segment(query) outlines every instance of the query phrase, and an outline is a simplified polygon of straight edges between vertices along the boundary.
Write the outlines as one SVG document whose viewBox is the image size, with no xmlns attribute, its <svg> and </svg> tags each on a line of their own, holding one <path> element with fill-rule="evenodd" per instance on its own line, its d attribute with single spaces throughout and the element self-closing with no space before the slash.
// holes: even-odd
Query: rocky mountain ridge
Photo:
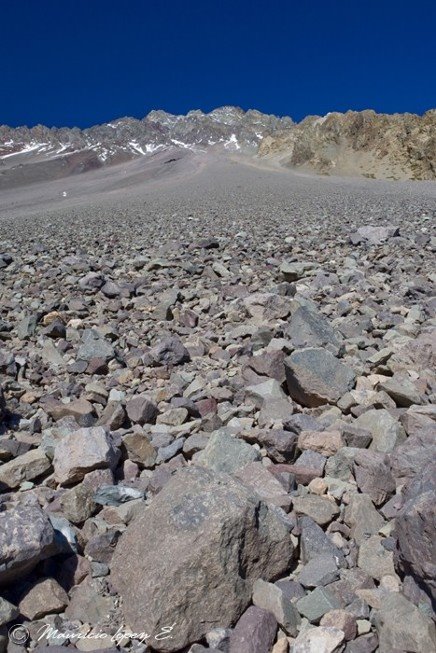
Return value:
<svg viewBox="0 0 436 653">
<path fill-rule="evenodd" d="M 323 117 L 311 116 L 296 124 L 291 118 L 264 114 L 255 110 L 245 111 L 237 107 L 225 106 L 206 113 L 199 110 L 190 111 L 185 115 L 173 115 L 164 111 L 152 111 L 142 120 L 127 117 L 86 129 L 72 128 L 50 128 L 43 126 L 12 128 L 0 125 L 0 188 L 12 188 L 38 182 L 49 181 L 143 158 L 149 159 L 159 153 L 182 151 L 186 153 L 239 154 L 248 157 L 260 157 L 263 163 L 299 169 L 310 173 L 387 179 L 436 180 L 436 110 L 430 110 L 422 116 L 411 114 L 378 114 L 372 110 L 358 112 L 330 113 Z"/>
<path fill-rule="evenodd" d="M 72 128 L 50 128 L 40 125 L 31 128 L 25 127 L 12 128 L 0 125 L 0 162 L 4 164 L 9 160 L 22 162 L 22 157 L 29 154 L 47 157 L 67 156 L 79 152 L 89 152 L 94 154 L 94 165 L 109 163 L 118 163 L 133 158 L 150 154 L 166 147 L 174 147 L 198 150 L 216 146 L 232 151 L 255 152 L 260 141 L 265 135 L 291 126 L 294 122 L 289 118 L 280 118 L 253 110 L 245 111 L 235 107 L 221 107 L 207 114 L 198 110 L 190 111 L 186 116 L 170 114 L 164 111 L 151 111 L 143 120 L 127 117 L 86 129 Z"/>
<path fill-rule="evenodd" d="M 422 117 L 414 114 L 377 114 L 373 109 L 360 112 L 330 113 L 323 117 L 309 116 L 300 123 L 268 136 L 262 140 L 259 149 L 259 155 L 278 161 L 283 165 L 295 168 L 300 168 L 324 174 L 363 176 L 372 178 L 397 179 L 432 180 L 436 178 L 436 110 L 427 111 Z"/>
</svg>

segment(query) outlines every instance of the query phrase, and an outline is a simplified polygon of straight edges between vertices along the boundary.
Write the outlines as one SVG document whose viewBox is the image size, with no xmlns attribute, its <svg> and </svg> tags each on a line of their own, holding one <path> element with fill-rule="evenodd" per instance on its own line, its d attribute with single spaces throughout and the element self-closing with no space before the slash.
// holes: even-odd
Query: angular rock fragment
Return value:
<svg viewBox="0 0 436 653">
<path fill-rule="evenodd" d="M 277 629 L 277 622 L 272 613 L 256 606 L 250 606 L 239 620 L 230 636 L 228 653 L 269 653 L 274 640 Z"/>
<path fill-rule="evenodd" d="M 67 403 L 62 401 L 49 401 L 45 406 L 46 412 L 56 421 L 69 416 L 73 417 L 79 426 L 86 427 L 92 426 L 95 423 L 96 419 L 94 411 L 94 407 L 90 402 L 83 398 L 79 398 Z"/>
<path fill-rule="evenodd" d="M 295 352 L 285 360 L 286 379 L 289 393 L 292 398 L 303 405 L 311 407 L 337 402 L 341 396 L 354 386 L 355 374 L 349 367 L 342 363 L 327 350 L 320 348 L 307 348 Z"/>
<path fill-rule="evenodd" d="M 328 587 L 318 587 L 296 602 L 296 606 L 301 615 L 307 618 L 311 623 L 315 623 L 319 621 L 323 615 L 332 610 L 340 608 L 340 603 L 334 594 L 330 591 Z"/>
<path fill-rule="evenodd" d="M 376 535 L 372 535 L 369 539 L 363 539 L 360 544 L 358 558 L 358 566 L 370 576 L 375 579 L 379 580 L 384 576 L 395 576 L 392 552 L 383 547 L 382 538 Z"/>
<path fill-rule="evenodd" d="M 50 461 L 41 449 L 37 448 L 21 455 L 8 462 L 4 463 L 0 466 L 0 492 L 8 488 L 15 488 L 25 481 L 30 481 L 41 476 L 50 470 L 51 466 Z"/>
<path fill-rule="evenodd" d="M 277 586 L 260 579 L 254 582 L 253 591 L 253 602 L 255 606 L 262 608 L 272 613 L 282 628 L 291 636 L 296 636 L 298 627 L 301 621 L 300 616 L 293 603 L 289 600 L 281 589 Z"/>
<path fill-rule="evenodd" d="M 227 627 L 237 620 L 249 603 L 253 583 L 257 578 L 272 579 L 284 572 L 290 564 L 293 548 L 286 528 L 277 516 L 255 495 L 229 476 L 201 468 L 190 467 L 178 472 L 157 496 L 149 508 L 132 522 L 118 544 L 111 565 L 111 581 L 122 596 L 125 618 L 132 627 L 156 631 L 159 627 L 173 623 L 175 614 L 180 615 L 173 639 L 160 642 L 156 650 L 175 651 L 201 638 L 213 626 Z"/>
<path fill-rule="evenodd" d="M 339 645 L 344 641 L 344 632 L 337 628 L 327 627 L 315 627 L 301 631 L 292 646 L 292 653 L 332 653 L 337 650 Z"/>
<path fill-rule="evenodd" d="M 77 352 L 77 360 L 89 362 L 93 359 L 102 359 L 107 362 L 109 360 L 114 357 L 114 350 L 111 344 L 96 331 L 92 329 L 86 329 L 83 333 L 81 343 Z"/>
<path fill-rule="evenodd" d="M 299 306 L 292 314 L 289 320 L 286 333 L 290 338 L 294 347 L 298 349 L 306 347 L 325 347 L 330 346 L 337 354 L 340 346 L 340 335 L 336 333 L 328 321 L 314 306 L 308 304 Z"/>
<path fill-rule="evenodd" d="M 254 462 L 246 465 L 240 469 L 236 470 L 234 474 L 240 481 L 249 487 L 261 497 L 266 502 L 280 507 L 287 511 L 289 510 L 292 501 L 290 496 L 285 492 L 282 484 L 263 466 L 261 462 Z"/>
<path fill-rule="evenodd" d="M 341 435 L 339 431 L 324 431 L 320 432 L 316 431 L 301 431 L 301 432 L 298 438 L 298 447 L 300 450 L 304 450 L 308 449 L 319 453 L 325 456 L 334 455 L 343 445 Z"/>
<path fill-rule="evenodd" d="M 280 271 L 285 281 L 290 282 L 296 281 L 304 277 L 309 273 L 315 269 L 316 269 L 317 265 L 315 262 L 309 261 L 300 261 L 298 262 L 286 262 L 282 263 L 280 267 Z"/>
<path fill-rule="evenodd" d="M 320 625 L 326 627 L 336 628 L 343 631 L 346 641 L 352 640 L 356 637 L 357 629 L 356 617 L 351 613 L 344 610 L 332 610 L 324 615 L 321 620 Z"/>
<path fill-rule="evenodd" d="M 359 227 L 356 233 L 351 235 L 351 240 L 353 244 L 358 244 L 365 241 L 372 245 L 377 245 L 389 239 L 399 235 L 399 226 L 373 226 L 368 225 L 368 226 Z"/>
<path fill-rule="evenodd" d="M 295 458 L 295 454 L 297 442 L 297 434 L 280 429 L 268 429 L 249 434 L 245 439 L 254 440 L 267 450 L 269 456 L 275 463 L 283 463 L 292 462 Z"/>
<path fill-rule="evenodd" d="M 353 494 L 350 498 L 349 504 L 346 507 L 344 515 L 344 522 L 351 527 L 351 536 L 355 539 L 358 544 L 369 537 L 378 533 L 385 523 L 384 519 L 376 509 L 370 497 L 366 494 Z"/>
<path fill-rule="evenodd" d="M 95 469 L 114 468 L 119 458 L 119 452 L 115 446 L 109 433 L 102 426 L 92 428 L 83 428 L 64 437 L 56 444 L 53 459 L 54 473 L 56 481 L 64 485 L 72 484 L 83 479 L 86 473 Z"/>
<path fill-rule="evenodd" d="M 339 575 L 337 560 L 330 554 L 321 554 L 310 559 L 301 571 L 298 577 L 298 581 L 306 588 L 313 588 L 326 585 L 338 579 Z"/>
<path fill-rule="evenodd" d="M 405 442 L 396 447 L 390 456 L 390 465 L 392 474 L 399 485 L 413 479 L 421 474 L 429 462 L 436 459 L 436 423 L 432 422 L 435 426 L 430 430 L 423 429 L 415 435 L 409 436 Z"/>
<path fill-rule="evenodd" d="M 385 409 L 372 409 L 365 412 L 356 419 L 353 425 L 367 430 L 371 433 L 372 437 L 370 448 L 380 452 L 388 453 L 405 440 L 405 435 L 399 422 L 393 418 L 389 412 Z"/>
<path fill-rule="evenodd" d="M 232 473 L 250 463 L 260 459 L 260 453 L 253 447 L 242 440 L 240 440 L 223 430 L 212 433 L 206 446 L 200 453 L 195 456 L 195 462 L 199 465 L 210 468 L 217 472 L 221 472 Z"/>
<path fill-rule="evenodd" d="M 295 497 L 293 501 L 293 506 L 297 514 L 303 514 L 310 517 L 319 525 L 325 525 L 331 522 L 335 516 L 339 515 L 339 509 L 334 501 L 321 496 L 311 495 L 306 495 L 308 496 Z"/>
<path fill-rule="evenodd" d="M 188 351 L 178 337 L 172 336 L 161 341 L 152 349 L 150 353 L 156 364 L 170 366 L 180 365 L 190 360 L 190 356 Z"/>
<path fill-rule="evenodd" d="M 304 516 L 299 519 L 301 533 L 300 538 L 301 558 L 303 563 L 307 563 L 320 555 L 331 555 L 339 567 L 345 567 L 345 558 L 343 553 L 329 538 L 324 532 L 321 527 L 316 524 L 314 520 L 309 517 Z"/>
<path fill-rule="evenodd" d="M 38 581 L 29 589 L 21 599 L 19 605 L 20 614 L 31 620 L 38 619 L 48 614 L 62 612 L 64 608 L 68 605 L 68 596 L 61 586 L 52 578 L 46 578 Z"/>
<path fill-rule="evenodd" d="M 414 404 L 417 405 L 423 403 L 423 399 L 413 383 L 406 378 L 396 378 L 394 374 L 394 377 L 388 378 L 382 381 L 378 384 L 378 388 L 386 392 L 389 396 L 393 398 L 398 407 L 409 407 Z"/>
<path fill-rule="evenodd" d="M 395 481 L 390 471 L 387 457 L 383 454 L 375 451 L 358 450 L 354 457 L 354 463 L 353 470 L 357 485 L 362 493 L 369 495 L 377 507 L 386 502 L 395 491 Z"/>
<path fill-rule="evenodd" d="M 158 412 L 157 406 L 145 395 L 135 395 L 127 404 L 126 410 L 129 418 L 132 422 L 142 425 L 147 423 L 151 424 L 155 423 Z"/>
<path fill-rule="evenodd" d="M 16 606 L 5 599 L 0 597 L 0 627 L 6 624 L 14 619 L 19 616 L 19 611 Z"/>
<path fill-rule="evenodd" d="M 436 546 L 434 529 L 435 525 L 436 506 L 435 502 L 436 490 L 436 465 L 429 461 L 416 478 L 409 483 L 404 492 L 403 501 L 403 506 L 395 521 L 395 534 L 397 538 L 397 547 L 395 553 L 395 564 L 401 572 L 411 575 L 419 586 L 436 602 Z"/>
<path fill-rule="evenodd" d="M 374 620 L 379 639 L 379 653 L 391 653 L 396 650 L 418 653 L 436 650 L 436 637 L 434 624 L 431 619 L 425 616 L 399 592 L 388 593 L 375 615 Z"/>
<path fill-rule="evenodd" d="M 54 530 L 49 519 L 39 507 L 33 506 L 18 506 L 0 512 L 0 585 L 8 584 L 28 574 L 40 560 L 47 558 L 56 553 Z"/>
</svg>

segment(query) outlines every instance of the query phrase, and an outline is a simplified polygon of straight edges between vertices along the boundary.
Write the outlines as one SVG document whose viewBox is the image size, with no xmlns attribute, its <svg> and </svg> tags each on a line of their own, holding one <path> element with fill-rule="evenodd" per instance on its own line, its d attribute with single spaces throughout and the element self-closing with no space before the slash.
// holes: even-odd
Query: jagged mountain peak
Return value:
<svg viewBox="0 0 436 653">
<path fill-rule="evenodd" d="M 9 166 L 49 158 L 66 157 L 80 153 L 93 167 L 121 162 L 140 156 L 148 156 L 164 148 L 179 148 L 203 151 L 211 147 L 234 151 L 255 152 L 261 139 L 266 135 L 290 125 L 292 121 L 254 111 L 244 111 L 238 107 L 224 106 L 207 113 L 200 110 L 191 111 L 186 115 L 174 115 L 162 110 L 153 110 L 141 120 L 130 117 L 118 118 L 107 123 L 81 130 L 77 128 L 50 128 L 43 126 L 10 128 L 6 126 L 0 127 L 0 164 Z"/>
<path fill-rule="evenodd" d="M 309 116 L 295 124 L 291 118 L 268 115 L 252 109 L 246 111 L 236 106 L 221 106 L 207 113 L 199 109 L 190 111 L 185 115 L 174 115 L 163 110 L 153 110 L 142 119 L 123 117 L 82 130 L 78 128 L 50 128 L 43 125 L 13 128 L 0 126 L 0 187 L 48 178 L 56 178 L 114 164 L 122 163 L 141 157 L 151 157 L 166 150 L 186 150 L 197 153 L 209 151 L 257 155 L 275 160 L 279 164 L 324 174 L 354 175 L 381 178 L 436 179 L 436 110 L 429 110 L 422 116 L 411 114 L 379 114 L 371 109 L 363 111 L 331 112 L 323 116 Z M 30 176 L 22 171 L 23 166 L 28 167 L 32 165 Z M 51 165 L 49 172 L 45 170 L 47 162 Z"/>
</svg>

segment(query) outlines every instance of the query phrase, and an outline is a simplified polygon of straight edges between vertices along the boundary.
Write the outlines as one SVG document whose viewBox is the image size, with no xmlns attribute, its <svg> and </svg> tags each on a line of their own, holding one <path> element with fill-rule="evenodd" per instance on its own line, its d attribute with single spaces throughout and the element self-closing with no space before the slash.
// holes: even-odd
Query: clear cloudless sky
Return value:
<svg viewBox="0 0 436 653">
<path fill-rule="evenodd" d="M 84 127 L 127 115 L 142 118 L 152 109 L 164 109 L 175 114 L 198 108 L 206 111 L 228 104 L 301 119 L 306 115 L 369 108 L 382 112 L 423 112 L 436 106 L 436 0 L 170 0 L 0 0 L 0 124 L 19 125 L 77 126 Z"/>
</svg>

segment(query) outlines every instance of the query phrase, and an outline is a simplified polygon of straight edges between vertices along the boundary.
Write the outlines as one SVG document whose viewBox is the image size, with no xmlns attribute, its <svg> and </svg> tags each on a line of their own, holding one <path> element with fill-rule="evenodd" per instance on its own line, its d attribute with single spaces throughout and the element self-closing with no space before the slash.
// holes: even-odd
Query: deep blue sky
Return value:
<svg viewBox="0 0 436 653">
<path fill-rule="evenodd" d="M 0 0 L 0 124 L 23 125 L 88 126 L 126 115 L 142 117 L 155 107 L 179 114 L 197 107 L 207 111 L 227 103 L 300 119 L 306 115 L 338 110 L 373 108 L 385 112 L 407 111 L 420 113 L 436 106 L 436 0 L 216 0 L 123 0 Z"/>
</svg>

